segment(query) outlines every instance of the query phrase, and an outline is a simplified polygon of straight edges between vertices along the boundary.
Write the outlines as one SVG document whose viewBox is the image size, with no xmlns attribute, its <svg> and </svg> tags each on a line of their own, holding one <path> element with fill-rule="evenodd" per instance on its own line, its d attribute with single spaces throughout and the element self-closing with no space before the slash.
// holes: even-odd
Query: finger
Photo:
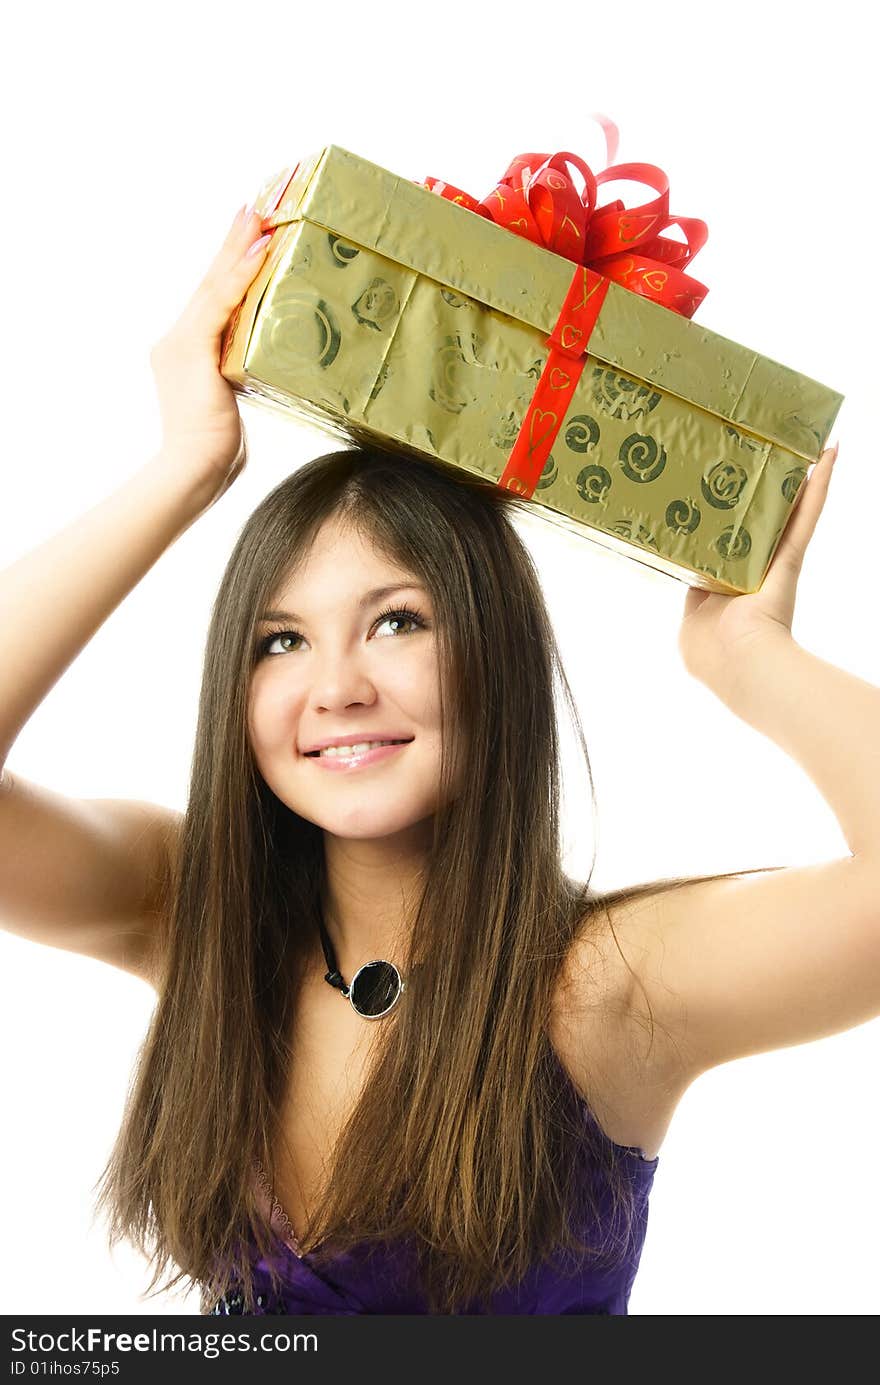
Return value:
<svg viewBox="0 0 880 1385">
<path fill-rule="evenodd" d="M 262 234 L 262 220 L 252 205 L 240 211 L 233 220 L 223 244 L 208 269 L 201 284 L 223 278 L 241 264 L 242 257 L 250 247 Z"/>
<path fill-rule="evenodd" d="M 801 485 L 788 523 L 775 555 L 781 561 L 790 560 L 801 561 L 813 534 L 827 497 L 830 477 L 836 455 L 836 449 L 826 449 L 814 467 L 809 479 Z"/>
<path fill-rule="evenodd" d="M 233 311 L 241 301 L 265 259 L 274 229 L 270 227 L 268 233 L 270 239 L 263 240 L 261 218 L 252 214 L 240 227 L 231 229 L 226 242 L 184 310 L 179 324 L 183 331 L 203 339 L 216 340 L 225 328 Z M 247 253 L 255 246 L 257 253 Z"/>
<path fill-rule="evenodd" d="M 223 244 L 209 269 L 208 274 L 215 268 L 225 271 L 232 267 L 240 257 L 261 233 L 262 219 L 256 212 L 254 204 L 240 209 L 233 219 Z"/>
<path fill-rule="evenodd" d="M 701 606 L 710 593 L 705 589 L 694 586 L 689 586 L 686 594 L 685 605 L 685 614 L 689 614 Z"/>
</svg>

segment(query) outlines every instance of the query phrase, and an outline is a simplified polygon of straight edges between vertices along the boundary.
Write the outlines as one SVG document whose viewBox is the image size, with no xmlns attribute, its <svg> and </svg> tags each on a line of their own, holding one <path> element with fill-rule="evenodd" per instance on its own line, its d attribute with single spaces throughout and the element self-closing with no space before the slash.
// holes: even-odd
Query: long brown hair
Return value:
<svg viewBox="0 0 880 1385">
<path fill-rule="evenodd" d="M 97 1206 L 110 1212 L 110 1245 L 129 1239 L 155 1266 L 147 1296 L 190 1278 L 212 1300 L 238 1286 L 252 1311 L 251 1249 L 271 1259 L 278 1246 L 255 1199 L 254 1168 L 258 1161 L 274 1184 L 273 1150 L 288 1067 L 296 967 L 316 937 L 323 872 L 323 832 L 279 801 L 256 770 L 247 729 L 248 690 L 255 657 L 257 619 L 329 516 L 347 518 L 384 553 L 419 577 L 431 594 L 440 663 L 443 741 L 439 808 L 405 964 L 420 963 L 392 1022 L 377 1023 L 371 1074 L 334 1150 L 333 1175 L 301 1245 L 316 1264 L 350 1246 L 413 1236 L 430 1313 L 451 1313 L 487 1299 L 560 1249 L 596 1258 L 620 1253 L 621 1239 L 579 1237 L 571 1213 L 596 1211 L 576 1169 L 583 1144 L 612 1194 L 613 1220 L 627 1244 L 633 1216 L 632 1186 L 611 1145 L 584 1120 L 572 1087 L 562 1088 L 548 1036 L 552 999 L 574 940 L 610 921 L 608 902 L 688 883 L 681 878 L 597 895 L 561 870 L 560 761 L 555 696 L 562 689 L 595 795 L 587 748 L 533 563 L 511 520 L 522 501 L 493 483 L 438 463 L 363 443 L 313 459 L 277 486 L 248 517 L 221 580 L 208 630 L 188 802 L 163 914 L 159 999 L 136 1066 L 119 1135 L 101 1178 Z"/>
</svg>

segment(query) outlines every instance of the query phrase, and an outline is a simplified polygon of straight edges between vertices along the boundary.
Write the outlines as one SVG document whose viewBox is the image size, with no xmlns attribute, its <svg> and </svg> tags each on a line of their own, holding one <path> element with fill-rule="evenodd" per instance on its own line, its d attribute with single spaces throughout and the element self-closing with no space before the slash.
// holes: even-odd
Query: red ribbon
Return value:
<svg viewBox="0 0 880 1385">
<path fill-rule="evenodd" d="M 682 271 L 707 241 L 708 227 L 702 220 L 669 215 L 669 177 L 657 166 L 641 163 L 612 165 L 596 176 L 584 160 L 566 151 L 550 155 L 525 153 L 516 156 L 494 189 L 481 201 L 443 181 L 428 177 L 422 186 L 578 264 L 553 331 L 547 339 L 548 358 L 499 483 L 527 497 L 532 496 L 584 366 L 589 341 L 611 280 L 690 319 L 709 289 Z M 644 183 L 654 188 L 658 197 L 628 211 L 621 200 L 597 208 L 598 186 L 621 179 Z M 605 135 L 608 165 L 617 153 L 618 127 L 605 116 L 594 114 Z M 685 244 L 664 238 L 660 232 L 677 224 L 685 235 Z M 567 172 L 567 165 L 579 170 L 585 182 L 579 194 Z"/>
</svg>

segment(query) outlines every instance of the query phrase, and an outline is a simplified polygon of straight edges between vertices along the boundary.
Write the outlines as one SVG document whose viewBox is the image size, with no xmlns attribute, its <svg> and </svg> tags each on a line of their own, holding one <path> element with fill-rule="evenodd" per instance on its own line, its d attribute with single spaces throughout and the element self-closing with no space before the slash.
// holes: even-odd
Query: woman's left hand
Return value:
<svg viewBox="0 0 880 1385">
<path fill-rule="evenodd" d="M 688 672 L 721 694 L 726 685 L 726 675 L 734 676 L 737 660 L 767 636 L 791 635 L 797 584 L 805 553 L 825 503 L 830 476 L 837 453 L 837 446 L 824 451 L 798 494 L 793 511 L 759 590 L 751 594 L 729 595 L 689 587 L 679 638 L 679 649 Z"/>
</svg>

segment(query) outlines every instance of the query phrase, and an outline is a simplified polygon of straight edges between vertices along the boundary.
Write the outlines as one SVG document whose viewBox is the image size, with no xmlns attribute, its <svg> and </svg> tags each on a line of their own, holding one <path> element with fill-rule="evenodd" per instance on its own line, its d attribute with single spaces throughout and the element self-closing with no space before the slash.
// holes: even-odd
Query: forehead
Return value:
<svg viewBox="0 0 880 1385">
<path fill-rule="evenodd" d="M 323 610 L 335 604 L 361 599 L 369 589 L 399 585 L 422 586 L 420 576 L 378 547 L 369 534 L 351 522 L 332 516 L 320 526 L 312 542 L 295 567 L 288 572 L 273 592 L 272 605 L 297 610 L 307 604 Z"/>
</svg>

